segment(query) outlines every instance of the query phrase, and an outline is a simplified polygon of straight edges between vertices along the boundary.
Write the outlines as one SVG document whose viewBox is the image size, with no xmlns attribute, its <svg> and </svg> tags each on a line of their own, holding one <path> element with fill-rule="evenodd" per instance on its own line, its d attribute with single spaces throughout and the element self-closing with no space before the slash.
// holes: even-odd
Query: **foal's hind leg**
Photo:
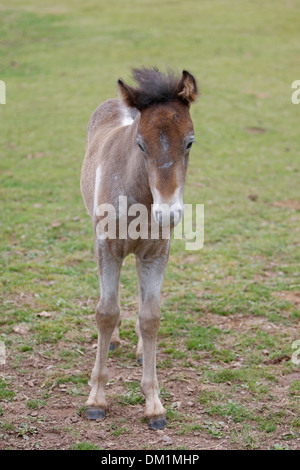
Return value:
<svg viewBox="0 0 300 470">
<path fill-rule="evenodd" d="M 139 279 L 140 299 L 139 324 L 139 329 L 141 334 L 143 347 L 143 372 L 141 386 L 146 402 L 145 415 L 151 429 L 163 429 L 166 425 L 166 411 L 162 405 L 158 396 L 159 388 L 156 372 L 156 341 L 161 317 L 160 306 L 160 292 L 166 268 L 168 256 L 168 246 L 159 257 L 146 261 L 137 258 L 137 270 Z"/>
<path fill-rule="evenodd" d="M 118 286 L 120 275 L 121 265 L 122 263 L 108 256 L 104 253 L 99 251 L 98 256 L 98 261 L 99 267 L 101 296 L 96 311 L 96 316 L 98 331 L 98 339 L 96 361 L 92 372 L 90 384 L 92 388 L 88 399 L 86 403 L 87 407 L 87 419 L 98 419 L 104 417 L 107 406 L 105 395 L 105 387 L 108 378 L 107 361 L 109 346 L 112 334 L 115 328 L 118 323 L 120 312 L 118 300 Z"/>
</svg>

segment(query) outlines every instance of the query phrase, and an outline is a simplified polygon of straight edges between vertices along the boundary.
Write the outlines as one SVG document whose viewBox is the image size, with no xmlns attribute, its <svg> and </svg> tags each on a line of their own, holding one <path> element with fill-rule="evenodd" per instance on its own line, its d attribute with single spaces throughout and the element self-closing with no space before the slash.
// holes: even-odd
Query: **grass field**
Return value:
<svg viewBox="0 0 300 470">
<path fill-rule="evenodd" d="M 100 0 L 47 2 L 11 0 L 6 6 L 0 5 L 0 79 L 6 83 L 6 105 L 0 105 L 1 205 L 1 294 L 0 343 L 6 347 L 6 364 L 0 366 L 0 449 L 164 449 L 300 449 L 300 368 L 292 359 L 294 341 L 299 340 L 300 298 L 300 196 L 299 192 L 300 152 L 299 125 L 300 105 L 291 104 L 292 82 L 300 78 L 299 27 L 300 5 L 296 0 L 206 0 L 196 1 Z M 134 257 L 128 257 L 122 273 L 122 349 L 109 354 L 110 380 L 108 395 L 111 411 L 105 421 L 92 423 L 84 420 L 84 404 L 89 391 L 87 383 L 95 355 L 96 325 L 93 317 L 99 294 L 91 224 L 81 199 L 79 182 L 89 116 L 101 101 L 116 96 L 116 81 L 120 77 L 130 82 L 130 68 L 141 65 L 190 70 L 198 79 L 202 97 L 191 109 L 197 143 L 192 149 L 184 203 L 205 204 L 205 244 L 201 251 L 186 251 L 184 241 L 174 240 L 162 294 L 162 318 L 158 347 L 158 369 L 162 398 L 168 411 L 169 427 L 165 432 L 148 431 L 142 417 L 143 398 L 138 387 L 142 369 L 135 363 L 137 291 Z"/>
</svg>

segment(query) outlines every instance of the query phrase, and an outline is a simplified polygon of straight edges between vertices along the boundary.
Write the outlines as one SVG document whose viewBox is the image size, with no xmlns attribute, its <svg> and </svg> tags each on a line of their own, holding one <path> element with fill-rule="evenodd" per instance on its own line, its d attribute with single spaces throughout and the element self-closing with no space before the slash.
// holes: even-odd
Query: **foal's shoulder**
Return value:
<svg viewBox="0 0 300 470">
<path fill-rule="evenodd" d="M 88 129 L 93 129 L 97 124 L 97 126 L 102 123 L 107 123 L 117 119 L 120 114 L 121 110 L 121 102 L 117 99 L 110 99 L 100 104 L 93 113 L 91 117 L 89 122 Z"/>
<path fill-rule="evenodd" d="M 114 98 L 116 99 L 110 99 L 100 104 L 93 113 L 90 119 L 88 126 L 88 141 L 94 135 L 95 131 L 101 127 L 105 128 L 112 129 L 116 127 L 130 125 L 134 120 L 139 111 L 133 108 L 128 108 L 120 99 Z"/>
</svg>

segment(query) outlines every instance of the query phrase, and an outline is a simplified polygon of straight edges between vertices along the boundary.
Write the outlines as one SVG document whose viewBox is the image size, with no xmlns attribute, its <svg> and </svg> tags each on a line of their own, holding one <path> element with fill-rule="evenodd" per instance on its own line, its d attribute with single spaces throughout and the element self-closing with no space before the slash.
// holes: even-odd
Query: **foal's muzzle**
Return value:
<svg viewBox="0 0 300 470">
<path fill-rule="evenodd" d="M 153 211 L 154 217 L 159 226 L 164 228 L 167 227 L 173 227 L 177 225 L 180 221 L 183 215 L 183 208 L 177 204 L 170 207 L 166 204 L 155 204 L 153 207 Z"/>
</svg>

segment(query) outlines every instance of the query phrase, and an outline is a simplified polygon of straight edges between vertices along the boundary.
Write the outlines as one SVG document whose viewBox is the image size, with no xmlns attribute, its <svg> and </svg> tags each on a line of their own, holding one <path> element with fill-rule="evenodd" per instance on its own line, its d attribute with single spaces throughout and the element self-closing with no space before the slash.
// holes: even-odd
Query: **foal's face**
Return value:
<svg viewBox="0 0 300 470">
<path fill-rule="evenodd" d="M 179 101 L 163 104 L 158 104 L 142 111 L 140 121 L 138 132 L 137 143 L 141 151 L 141 158 L 145 158 L 146 167 L 148 172 L 149 182 L 153 198 L 153 214 L 155 219 L 158 224 L 164 227 L 171 225 L 174 226 L 181 220 L 184 210 L 183 199 L 183 195 L 186 173 L 188 165 L 189 153 L 194 141 L 194 133 L 193 124 L 189 112 L 189 107 Z"/>
</svg>

